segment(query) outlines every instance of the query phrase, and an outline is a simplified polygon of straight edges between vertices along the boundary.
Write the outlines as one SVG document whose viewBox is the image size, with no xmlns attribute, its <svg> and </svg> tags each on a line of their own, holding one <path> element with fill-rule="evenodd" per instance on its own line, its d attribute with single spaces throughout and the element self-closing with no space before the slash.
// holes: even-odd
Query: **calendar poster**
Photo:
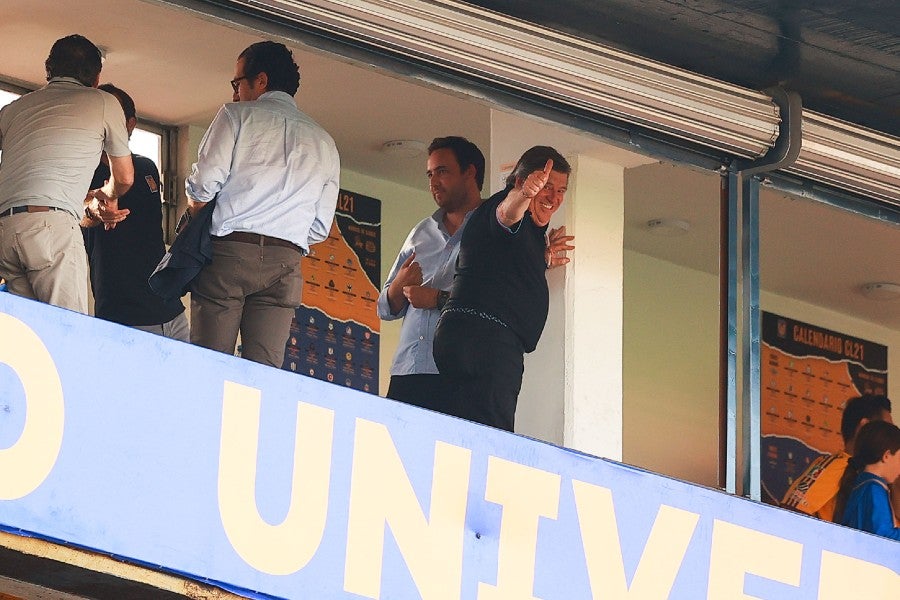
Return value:
<svg viewBox="0 0 900 600">
<path fill-rule="evenodd" d="M 379 342 L 380 322 L 375 308 L 380 288 L 381 204 L 379 200 L 341 189 L 334 221 L 328 239 L 312 247 L 302 263 L 303 285 L 302 306 L 296 310 L 287 341 L 283 369 L 374 394 L 378 393 Z"/>
<path fill-rule="evenodd" d="M 790 485 L 816 457 L 840 451 L 844 447 L 840 429 L 842 413 L 848 399 L 863 394 L 887 394 L 887 347 L 842 333 L 763 311 L 762 321 L 761 386 L 761 476 L 764 501 L 775 504 L 781 500 Z"/>
</svg>

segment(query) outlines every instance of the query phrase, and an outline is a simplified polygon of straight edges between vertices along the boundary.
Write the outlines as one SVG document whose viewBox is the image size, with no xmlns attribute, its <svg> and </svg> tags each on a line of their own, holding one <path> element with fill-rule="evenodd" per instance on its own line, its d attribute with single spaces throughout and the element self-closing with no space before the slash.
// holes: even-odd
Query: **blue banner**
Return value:
<svg viewBox="0 0 900 600">
<path fill-rule="evenodd" d="M 54 539 L 211 582 L 256 598 L 546 599 L 635 598 L 897 599 L 900 595 L 900 554 L 897 543 L 586 455 L 386 400 L 338 385 L 274 369 L 0 293 L 0 527 L 11 532 Z"/>
</svg>

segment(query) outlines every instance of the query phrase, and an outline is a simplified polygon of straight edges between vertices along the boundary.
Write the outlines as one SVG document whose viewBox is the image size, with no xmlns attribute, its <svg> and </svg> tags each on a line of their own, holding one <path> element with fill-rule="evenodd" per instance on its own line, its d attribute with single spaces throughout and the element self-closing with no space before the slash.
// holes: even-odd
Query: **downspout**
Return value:
<svg viewBox="0 0 900 600">
<path fill-rule="evenodd" d="M 759 309 L 759 175 L 790 166 L 799 155 L 802 143 L 802 105 L 800 95 L 778 87 L 767 90 L 780 112 L 779 132 L 773 147 L 763 156 L 754 160 L 737 159 L 721 170 L 720 203 L 720 353 L 719 485 L 732 494 L 737 493 L 737 413 L 738 290 L 742 290 L 743 327 L 742 346 L 742 404 L 743 494 L 755 500 L 761 500 L 760 471 L 761 458 L 760 435 L 760 385 L 761 327 Z M 740 258 L 738 251 L 739 238 L 741 251 Z"/>
</svg>

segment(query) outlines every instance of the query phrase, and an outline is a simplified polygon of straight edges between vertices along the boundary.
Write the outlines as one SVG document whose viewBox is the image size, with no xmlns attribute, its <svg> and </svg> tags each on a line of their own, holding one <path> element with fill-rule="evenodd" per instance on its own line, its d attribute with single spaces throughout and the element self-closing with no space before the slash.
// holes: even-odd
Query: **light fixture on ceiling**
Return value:
<svg viewBox="0 0 900 600">
<path fill-rule="evenodd" d="M 864 284 L 860 288 L 860 292 L 866 297 L 872 300 L 894 300 L 900 298 L 900 284 L 887 282 L 873 282 Z"/>
<path fill-rule="evenodd" d="M 384 153 L 401 158 L 413 158 L 424 154 L 428 146 L 424 142 L 417 140 L 391 140 L 383 143 L 381 149 Z"/>
<path fill-rule="evenodd" d="M 647 221 L 646 226 L 647 230 L 652 234 L 667 237 L 672 237 L 684 235 L 688 233 L 691 226 L 689 222 L 684 220 L 664 218 L 655 218 Z"/>
</svg>

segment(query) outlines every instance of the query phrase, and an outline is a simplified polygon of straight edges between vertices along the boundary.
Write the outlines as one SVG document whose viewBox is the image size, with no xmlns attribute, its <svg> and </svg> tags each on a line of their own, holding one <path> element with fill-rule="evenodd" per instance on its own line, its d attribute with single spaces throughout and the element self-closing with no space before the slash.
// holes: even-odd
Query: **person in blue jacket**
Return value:
<svg viewBox="0 0 900 600">
<path fill-rule="evenodd" d="M 888 421 L 871 421 L 862 428 L 857 436 L 854 453 L 842 478 L 836 506 L 836 522 L 881 536 L 900 541 L 900 530 L 893 514 L 890 496 L 890 487 L 900 476 L 900 428 Z"/>
</svg>

